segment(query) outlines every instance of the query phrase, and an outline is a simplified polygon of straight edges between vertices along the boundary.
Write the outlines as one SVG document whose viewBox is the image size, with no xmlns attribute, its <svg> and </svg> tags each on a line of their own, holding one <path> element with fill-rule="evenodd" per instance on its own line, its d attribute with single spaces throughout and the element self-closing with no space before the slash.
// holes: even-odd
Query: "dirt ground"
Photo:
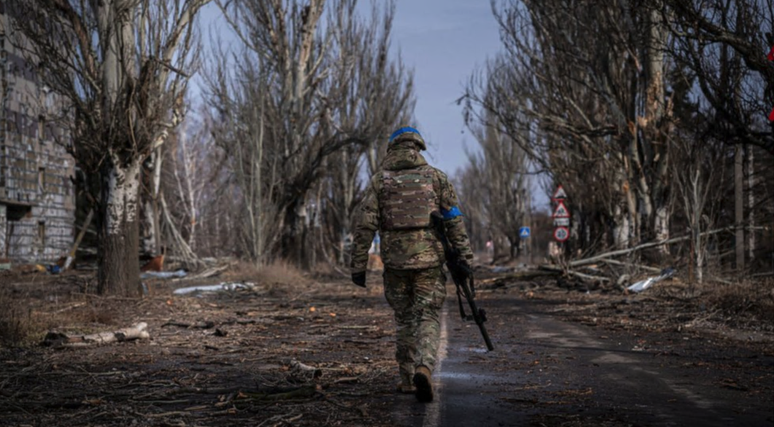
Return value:
<svg viewBox="0 0 774 427">
<path fill-rule="evenodd" d="M 0 273 L 1 336 L 17 338 L 0 350 L 0 425 L 19 426 L 211 426 L 405 426 L 406 412 L 417 411 L 414 405 L 406 406 L 406 396 L 396 394 L 397 366 L 393 359 L 394 350 L 392 314 L 382 294 L 381 276 L 369 273 L 368 290 L 359 289 L 342 278 L 275 275 L 262 276 L 236 271 L 195 284 L 227 282 L 253 282 L 253 287 L 205 294 L 175 295 L 171 292 L 192 282 L 149 281 L 150 295 L 140 299 L 98 297 L 85 294 L 94 284 L 93 273 L 69 272 L 63 275 Z M 719 386 L 742 394 L 755 405 L 766 405 L 774 396 L 774 283 L 754 284 L 752 289 L 692 289 L 679 283 L 663 283 L 640 295 L 626 295 L 618 291 L 585 291 L 552 279 L 526 282 L 490 281 L 480 286 L 481 305 L 507 297 L 544 314 L 594 330 L 598 336 L 629 338 L 633 349 L 654 352 L 660 357 L 689 356 L 693 376 L 712 371 Z M 86 333 L 115 330 L 141 321 L 147 323 L 151 339 L 80 348 L 57 348 L 41 345 L 45 332 Z M 493 337 L 519 337 L 519 324 L 504 318 L 490 318 L 489 327 Z M 540 419 L 533 425 L 553 425 Z"/>
</svg>

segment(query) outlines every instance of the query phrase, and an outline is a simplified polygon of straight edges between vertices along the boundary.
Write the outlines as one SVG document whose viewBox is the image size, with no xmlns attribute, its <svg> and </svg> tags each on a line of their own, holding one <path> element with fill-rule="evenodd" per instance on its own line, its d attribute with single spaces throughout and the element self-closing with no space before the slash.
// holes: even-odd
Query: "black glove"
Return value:
<svg viewBox="0 0 774 427">
<path fill-rule="evenodd" d="M 352 282 L 356 285 L 361 287 L 366 288 L 366 272 L 360 272 L 358 273 L 352 273 Z"/>
</svg>

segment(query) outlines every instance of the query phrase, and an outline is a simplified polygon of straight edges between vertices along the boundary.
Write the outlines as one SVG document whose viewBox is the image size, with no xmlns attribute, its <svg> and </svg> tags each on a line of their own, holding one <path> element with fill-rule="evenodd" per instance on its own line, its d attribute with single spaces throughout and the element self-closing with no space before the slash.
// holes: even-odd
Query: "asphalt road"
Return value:
<svg viewBox="0 0 774 427">
<path fill-rule="evenodd" d="M 695 337 L 680 338 L 680 352 L 638 349 L 635 338 L 561 320 L 551 313 L 551 305 L 537 301 L 527 301 L 508 294 L 482 294 L 479 304 L 487 309 L 489 320 L 487 324 L 496 351 L 487 352 L 475 324 L 461 322 L 457 311 L 456 300 L 450 295 L 447 301 L 443 327 L 442 361 L 435 374 L 436 400 L 428 405 L 411 402 L 409 397 L 397 408 L 405 425 L 434 427 L 475 426 L 774 426 L 774 395 L 771 387 L 761 390 L 747 388 L 730 379 L 732 366 L 748 375 L 763 374 L 768 377 L 774 369 L 774 359 L 727 347 L 709 348 L 714 344 L 694 343 Z"/>
</svg>

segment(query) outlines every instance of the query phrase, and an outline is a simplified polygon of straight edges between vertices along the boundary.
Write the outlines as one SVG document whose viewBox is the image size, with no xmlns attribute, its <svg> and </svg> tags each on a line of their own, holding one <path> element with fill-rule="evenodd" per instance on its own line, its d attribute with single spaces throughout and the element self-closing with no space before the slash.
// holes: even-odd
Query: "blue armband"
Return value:
<svg viewBox="0 0 774 427">
<path fill-rule="evenodd" d="M 448 210 L 441 208 L 441 212 L 443 216 L 444 220 L 450 220 L 452 219 L 463 215 L 462 213 L 457 206 L 453 206 L 452 208 Z"/>
</svg>

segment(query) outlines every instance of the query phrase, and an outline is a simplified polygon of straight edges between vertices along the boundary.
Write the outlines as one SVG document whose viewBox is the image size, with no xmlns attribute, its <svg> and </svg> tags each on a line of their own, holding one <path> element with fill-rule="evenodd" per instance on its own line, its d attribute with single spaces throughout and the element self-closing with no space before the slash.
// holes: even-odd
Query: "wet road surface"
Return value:
<svg viewBox="0 0 774 427">
<path fill-rule="evenodd" d="M 551 306 L 537 301 L 527 301 L 508 294 L 485 294 L 480 296 L 480 305 L 487 309 L 489 319 L 487 326 L 495 347 L 495 352 L 487 352 L 475 323 L 461 321 L 451 292 L 446 305 L 443 333 L 445 337 L 441 350 L 442 361 L 435 373 L 436 401 L 425 406 L 405 399 L 403 423 L 414 426 L 761 426 L 774 426 L 774 396 L 769 388 L 761 393 L 742 387 L 725 387 L 718 366 L 733 365 L 751 375 L 770 374 L 774 366 L 773 358 L 725 350 L 712 353 L 710 357 L 638 349 L 636 339 L 583 325 L 562 321 L 550 314 Z"/>
</svg>

